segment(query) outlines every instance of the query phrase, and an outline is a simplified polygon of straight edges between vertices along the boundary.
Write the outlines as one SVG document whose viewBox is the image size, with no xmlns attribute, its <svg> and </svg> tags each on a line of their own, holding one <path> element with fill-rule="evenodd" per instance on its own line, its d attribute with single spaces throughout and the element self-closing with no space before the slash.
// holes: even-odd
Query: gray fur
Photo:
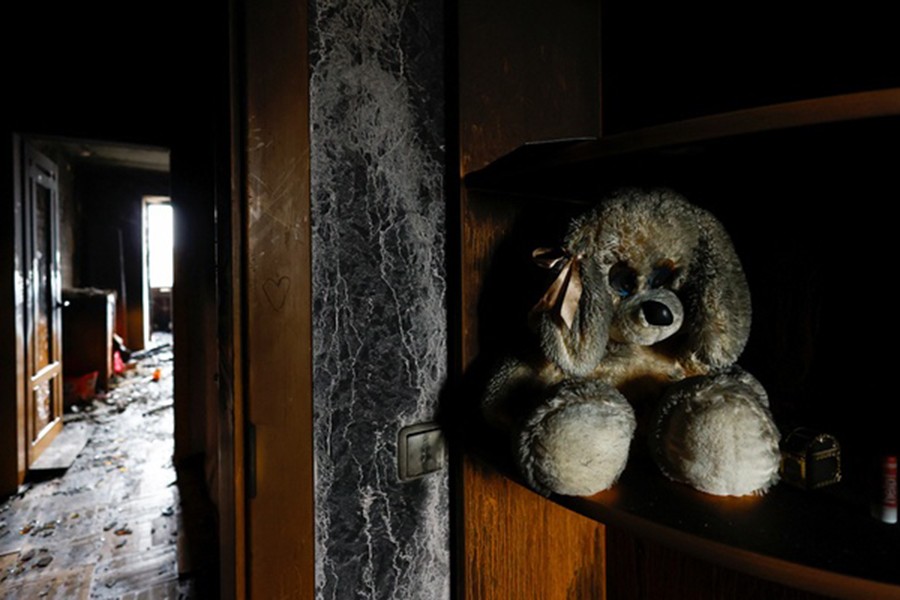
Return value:
<svg viewBox="0 0 900 600">
<path fill-rule="evenodd" d="M 633 409 L 619 392 L 607 384 L 599 381 L 567 381 L 557 387 L 548 400 L 535 410 L 522 429 L 517 449 L 518 462 L 525 478 L 534 489 L 545 494 L 552 492 L 569 495 L 591 495 L 608 488 L 617 480 L 625 466 L 631 441 L 636 425 Z"/>
<path fill-rule="evenodd" d="M 592 494 L 613 484 L 624 467 L 635 422 L 630 403 L 661 402 L 650 425 L 653 454 L 665 475 L 713 494 L 743 494 L 765 491 L 777 478 L 777 431 L 769 413 L 765 389 L 749 374 L 734 366 L 748 339 L 751 313 L 748 285 L 731 242 L 719 221 L 670 190 L 629 190 L 614 195 L 571 223 L 563 248 L 576 261 L 583 288 L 570 328 L 549 310 L 531 315 L 543 358 L 528 363 L 510 359 L 497 368 L 482 404 L 487 420 L 509 432 L 523 476 L 537 491 L 567 494 Z"/>
<path fill-rule="evenodd" d="M 720 495 L 742 495 L 763 493 L 777 481 L 780 462 L 779 435 L 768 411 L 765 397 L 756 393 L 761 386 L 748 374 L 723 373 L 715 376 L 700 376 L 687 379 L 669 388 L 657 409 L 649 439 L 654 458 L 665 475 L 674 480 L 689 484 L 703 492 Z"/>
<path fill-rule="evenodd" d="M 608 293 L 607 272 L 593 256 L 588 255 L 580 262 L 580 272 L 583 283 L 583 291 L 572 327 L 568 328 L 564 326 L 550 313 L 540 313 L 535 316 L 535 324 L 540 340 L 542 350 L 557 366 L 570 376 L 579 377 L 588 375 L 594 371 L 604 356 L 609 336 L 609 321 L 606 317 L 612 311 L 612 296 Z"/>
</svg>

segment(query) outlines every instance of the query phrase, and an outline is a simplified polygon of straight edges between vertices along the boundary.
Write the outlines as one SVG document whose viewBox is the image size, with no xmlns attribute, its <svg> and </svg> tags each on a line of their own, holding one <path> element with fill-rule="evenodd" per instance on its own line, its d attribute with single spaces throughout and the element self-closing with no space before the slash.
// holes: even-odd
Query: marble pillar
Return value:
<svg viewBox="0 0 900 600">
<path fill-rule="evenodd" d="M 313 261 L 313 353 L 316 472 L 317 598 L 449 599 L 449 514 L 446 470 L 405 484 L 397 479 L 397 430 L 406 425 L 434 419 L 447 367 L 444 158 L 444 17 L 442 2 L 409 3 L 393 0 L 310 0 L 310 100 Z"/>
</svg>

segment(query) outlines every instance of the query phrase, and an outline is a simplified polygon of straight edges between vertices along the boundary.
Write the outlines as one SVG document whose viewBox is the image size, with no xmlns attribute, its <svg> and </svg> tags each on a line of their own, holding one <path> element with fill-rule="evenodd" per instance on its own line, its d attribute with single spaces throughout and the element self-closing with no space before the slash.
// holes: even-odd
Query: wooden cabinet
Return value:
<svg viewBox="0 0 900 600">
<path fill-rule="evenodd" d="M 62 291 L 65 308 L 63 314 L 63 357 L 64 373 L 67 378 L 79 376 L 97 371 L 97 390 L 107 390 L 113 371 L 113 337 L 115 325 L 116 303 L 116 293 L 112 291 L 85 289 Z"/>
<path fill-rule="evenodd" d="M 875 489 L 867 469 L 881 453 L 896 452 L 900 435 L 884 374 L 891 371 L 879 340 L 885 330 L 859 304 L 868 293 L 884 298 L 880 283 L 891 270 L 888 244 L 893 226 L 886 209 L 896 203 L 896 137 L 900 130 L 900 89 L 889 87 L 894 73 L 842 65 L 832 72 L 856 74 L 831 85 L 821 79 L 829 70 L 818 64 L 807 84 L 788 85 L 787 73 L 773 74 L 773 88 L 729 101 L 711 80 L 694 90 L 716 101 L 690 103 L 691 92 L 673 88 L 674 102 L 639 114 L 639 103 L 603 116 L 606 129 L 620 133 L 600 137 L 590 114 L 579 113 L 584 93 L 569 99 L 554 86 L 570 74 L 530 59 L 517 47 L 492 45 L 478 33 L 492 21 L 463 3 L 460 21 L 460 158 L 462 175 L 459 230 L 459 360 L 467 436 L 458 471 L 461 591 L 466 598 L 542 597 L 679 598 L 900 598 L 900 529 L 871 518 L 868 505 Z M 717 215 L 731 234 L 748 275 L 755 304 L 751 341 L 740 362 L 766 384 L 783 435 L 796 425 L 817 425 L 835 433 L 844 446 L 845 483 L 813 494 L 780 485 L 766 497 L 754 499 L 713 498 L 667 481 L 638 453 L 615 488 L 591 498 L 541 498 L 520 485 L 503 443 L 476 424 L 479 373 L 506 344 L 516 344 L 516 332 L 537 296 L 525 261 L 531 248 L 558 243 L 568 219 L 609 190 L 622 185 L 669 185 Z M 601 104 L 627 101 L 637 88 L 616 79 L 629 64 L 609 46 L 623 41 L 603 28 L 603 61 L 593 73 L 604 82 Z M 531 69 L 530 87 L 517 105 L 554 106 L 554 110 L 491 112 L 493 95 L 506 93 L 519 69 Z M 567 54 L 588 73 L 582 39 L 554 40 L 550 33 L 529 38 L 534 47 L 555 44 L 547 53 Z M 565 2 L 543 25 L 551 33 L 574 16 L 585 5 Z M 851 64 L 871 55 L 880 40 L 847 51 Z M 527 10 L 505 21 L 506 27 L 529 29 Z M 619 8 L 604 3 L 601 13 L 609 17 Z M 492 60 L 506 66 L 487 76 Z M 699 82 L 696 70 L 679 80 Z M 536 144 L 550 138 L 588 137 Z M 556 544 L 557 532 L 573 536 Z M 819 31 L 809 41 L 824 43 Z M 790 36 L 779 35 L 782 50 Z M 649 79 L 661 73 L 643 69 Z"/>
<path fill-rule="evenodd" d="M 890 202 L 899 156 L 890 143 L 900 131 L 900 89 L 755 109 L 591 141 L 568 141 L 523 147 L 466 179 L 462 267 L 464 340 L 476 334 L 480 355 L 509 344 L 541 290 L 528 287 L 527 249 L 554 243 L 568 218 L 611 188 L 629 184 L 673 186 L 718 215 L 733 237 L 754 292 L 754 329 L 742 363 L 768 387 L 779 426 L 785 434 L 792 426 L 816 424 L 838 435 L 844 446 L 844 483 L 818 493 L 801 492 L 782 484 L 763 498 L 739 499 L 709 497 L 667 481 L 636 451 L 618 486 L 593 498 L 555 498 L 550 500 L 620 530 L 605 547 L 607 584 L 624 594 L 617 566 L 647 552 L 645 539 L 678 550 L 656 553 L 680 562 L 679 552 L 789 586 L 844 598 L 900 596 L 900 574 L 895 567 L 900 551 L 900 529 L 873 520 L 866 504 L 877 489 L 865 470 L 884 452 L 894 451 L 900 432 L 881 393 L 867 393 L 859 375 L 888 372 L 887 358 L 857 348 L 879 348 L 882 329 L 861 324 L 853 292 L 844 289 L 845 280 L 875 282 L 890 269 L 891 258 L 880 241 L 891 237 L 892 222 L 878 217 L 881 202 Z M 504 473 L 505 449 L 478 443 L 471 451 Z M 739 597 L 754 598 L 789 593 L 785 588 L 739 586 Z M 665 572 L 666 559 L 641 568 L 646 590 Z M 474 470 L 467 465 L 465 484 L 484 484 L 486 467 Z"/>
</svg>

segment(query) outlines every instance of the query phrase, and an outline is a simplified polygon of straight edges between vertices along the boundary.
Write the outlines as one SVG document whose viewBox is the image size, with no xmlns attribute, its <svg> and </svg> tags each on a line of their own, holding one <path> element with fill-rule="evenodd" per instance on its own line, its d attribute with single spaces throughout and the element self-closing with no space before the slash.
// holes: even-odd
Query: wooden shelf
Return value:
<svg viewBox="0 0 900 600">
<path fill-rule="evenodd" d="M 556 498 L 556 502 L 605 524 L 617 526 L 711 562 L 787 585 L 826 595 L 850 598 L 900 598 L 900 527 L 882 523 L 871 516 L 866 505 L 841 489 L 805 492 L 781 483 L 763 497 L 733 498 L 713 497 L 665 480 L 655 469 L 640 470 L 631 465 L 620 483 L 612 489 L 591 498 Z"/>
<path fill-rule="evenodd" d="M 786 130 L 797 128 L 900 115 L 900 88 L 843 95 L 833 97 L 773 105 L 687 120 L 605 137 L 538 142 L 526 144 L 482 169 L 465 175 L 466 187 L 472 190 L 502 189 L 519 177 L 530 180 L 541 174 L 551 173 L 561 168 L 567 171 L 589 168 L 591 164 L 612 157 L 621 157 L 636 153 L 656 151 L 743 135 Z"/>
<path fill-rule="evenodd" d="M 590 497 L 551 496 L 548 500 L 607 526 L 613 526 L 709 562 L 788 586 L 832 597 L 855 599 L 900 599 L 900 570 L 897 566 L 900 555 L 900 526 L 885 524 L 872 517 L 865 502 L 848 489 L 839 485 L 816 491 L 802 491 L 780 481 L 767 495 L 741 498 L 711 496 L 666 479 L 643 453 L 636 452 L 618 483 L 611 489 Z M 496 446 L 490 447 L 470 447 L 470 453 L 522 487 L 527 487 L 514 471 L 508 458 Z"/>
<path fill-rule="evenodd" d="M 815 593 L 846 598 L 900 598 L 900 526 L 884 525 L 869 515 L 865 466 L 885 447 L 893 448 L 900 436 L 898 425 L 883 417 L 894 386 L 879 383 L 880 373 L 891 373 L 891 357 L 879 355 L 883 334 L 877 318 L 863 328 L 858 325 L 893 270 L 893 253 L 884 245 L 895 236 L 894 222 L 881 211 L 900 202 L 897 169 L 900 158 L 900 88 L 770 106 L 707 117 L 609 137 L 527 144 L 465 178 L 463 250 L 463 363 L 478 355 L 497 354 L 544 288 L 530 280 L 525 266 L 511 262 L 527 256 L 526 249 L 551 244 L 579 203 L 596 201 L 605 191 L 624 185 L 671 186 L 714 213 L 729 231 L 743 263 L 754 299 L 754 322 L 749 344 L 739 363 L 757 376 L 768 389 L 782 435 L 797 425 L 815 424 L 838 436 L 844 451 L 846 482 L 821 492 L 805 493 L 781 483 L 764 498 L 714 498 L 669 481 L 636 449 L 620 482 L 613 489 L 591 498 L 552 498 L 555 502 L 603 524 L 615 526 L 716 564 Z M 507 474 L 510 466 L 496 449 L 486 452 L 473 451 Z"/>
</svg>

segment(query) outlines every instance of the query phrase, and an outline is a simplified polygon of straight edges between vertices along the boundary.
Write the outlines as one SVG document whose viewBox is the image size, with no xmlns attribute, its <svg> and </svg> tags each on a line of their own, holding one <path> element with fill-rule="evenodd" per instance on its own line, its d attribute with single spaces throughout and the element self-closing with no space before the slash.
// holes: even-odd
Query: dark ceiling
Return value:
<svg viewBox="0 0 900 600">
<path fill-rule="evenodd" d="M 64 155 L 75 165 L 85 165 L 132 168 L 160 172 L 170 172 L 169 153 L 168 149 L 146 146 L 138 146 L 94 141 L 63 139 L 39 139 L 34 141 L 37 146 L 48 150 L 52 148 Z"/>
</svg>

